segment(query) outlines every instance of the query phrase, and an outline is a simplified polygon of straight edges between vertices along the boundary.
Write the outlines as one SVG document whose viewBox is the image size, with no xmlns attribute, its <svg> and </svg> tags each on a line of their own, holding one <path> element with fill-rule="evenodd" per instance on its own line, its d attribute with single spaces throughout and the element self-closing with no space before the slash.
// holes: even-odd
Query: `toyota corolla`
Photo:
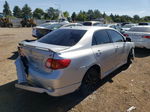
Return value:
<svg viewBox="0 0 150 112">
<path fill-rule="evenodd" d="M 114 29 L 102 27 L 89 27 L 84 26 L 80 27 L 62 28 L 50 33 L 38 40 L 30 42 L 24 41 L 20 42 L 18 49 L 20 55 L 15 62 L 17 71 L 18 82 L 15 86 L 22 89 L 34 92 L 41 93 L 46 93 L 52 96 L 61 96 L 73 92 L 79 88 L 83 85 L 86 87 L 90 86 L 95 83 L 100 79 L 102 79 L 121 66 L 127 64 L 131 62 L 134 56 L 134 44 L 127 38 Z"/>
</svg>

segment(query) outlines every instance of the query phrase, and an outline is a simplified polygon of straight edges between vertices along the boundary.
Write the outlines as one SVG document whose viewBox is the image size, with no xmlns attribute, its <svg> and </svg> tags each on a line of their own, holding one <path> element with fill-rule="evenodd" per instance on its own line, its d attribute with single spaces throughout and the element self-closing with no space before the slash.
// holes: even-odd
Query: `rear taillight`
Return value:
<svg viewBox="0 0 150 112">
<path fill-rule="evenodd" d="M 122 34 L 126 37 L 130 36 L 127 34 L 126 34 Z"/>
<path fill-rule="evenodd" d="M 143 38 L 145 38 L 150 39 L 150 36 L 143 36 Z"/>
<path fill-rule="evenodd" d="M 25 54 L 23 52 L 21 47 L 19 45 L 18 47 L 18 52 L 20 56 L 25 56 Z"/>
<path fill-rule="evenodd" d="M 71 62 L 71 60 L 69 59 L 47 59 L 46 63 L 45 64 L 46 68 L 53 69 L 53 70 L 62 69 L 68 67 Z"/>
</svg>

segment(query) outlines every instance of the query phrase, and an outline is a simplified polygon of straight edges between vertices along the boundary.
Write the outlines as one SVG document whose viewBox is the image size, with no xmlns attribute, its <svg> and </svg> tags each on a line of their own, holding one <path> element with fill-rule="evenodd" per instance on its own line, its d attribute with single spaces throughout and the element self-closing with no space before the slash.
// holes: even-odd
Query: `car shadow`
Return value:
<svg viewBox="0 0 150 112">
<path fill-rule="evenodd" d="M 102 80 L 97 84 L 95 85 L 94 89 L 90 92 L 86 94 L 83 93 L 79 90 L 75 92 L 64 96 L 58 97 L 52 97 L 46 94 L 41 94 L 30 92 L 15 88 L 14 85 L 16 82 L 16 81 L 0 86 L 0 112 L 66 112 L 70 110 L 95 91 L 106 83 L 113 83 L 113 79 L 112 78 L 114 77 L 122 71 L 122 67 L 121 67 Z"/>
<path fill-rule="evenodd" d="M 135 48 L 135 57 L 140 58 L 142 58 L 150 56 L 150 49 L 140 48 Z"/>
<path fill-rule="evenodd" d="M 8 58 L 6 59 L 12 60 L 16 60 L 19 54 L 18 55 L 18 51 L 14 51 L 16 52 L 12 52 L 12 56 L 11 56 Z"/>
</svg>

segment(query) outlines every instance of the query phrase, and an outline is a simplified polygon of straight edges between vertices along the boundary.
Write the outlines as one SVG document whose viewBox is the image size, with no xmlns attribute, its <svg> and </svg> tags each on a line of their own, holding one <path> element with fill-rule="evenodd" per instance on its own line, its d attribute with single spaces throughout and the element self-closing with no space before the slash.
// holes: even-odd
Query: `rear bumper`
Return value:
<svg viewBox="0 0 150 112">
<path fill-rule="evenodd" d="M 135 43 L 135 47 L 144 48 L 150 49 L 150 42 L 133 42 Z"/>
<path fill-rule="evenodd" d="M 48 93 L 53 91 L 51 90 L 47 90 L 42 88 L 30 86 L 29 85 L 15 84 L 15 87 L 18 88 L 30 91 L 40 93 L 46 93 L 44 92 Z"/>
<path fill-rule="evenodd" d="M 19 88 L 30 91 L 40 93 L 46 93 L 52 96 L 61 96 L 70 93 L 74 92 L 75 90 L 79 88 L 81 84 L 81 80 L 82 76 L 78 73 L 82 73 L 84 71 L 80 72 L 81 71 L 76 72 L 76 70 L 70 70 L 68 67 L 68 70 L 57 70 L 50 72 L 45 72 L 41 71 L 38 69 L 31 66 L 29 66 L 28 71 L 28 76 L 24 70 L 25 68 L 22 62 L 20 57 L 18 57 L 15 63 L 16 64 L 16 68 L 17 72 L 18 82 L 20 84 L 16 84 L 16 87 Z M 27 85 L 22 85 L 22 83 L 27 83 Z"/>
<path fill-rule="evenodd" d="M 72 91 L 72 88 L 77 88 L 80 84 L 81 83 L 76 83 L 78 84 L 74 84 L 63 88 L 56 89 L 54 90 L 49 88 L 49 89 L 42 88 L 38 87 L 31 86 L 29 85 L 15 84 L 15 87 L 18 88 L 29 91 L 39 93 L 46 93 L 51 96 L 62 96 L 69 93 L 73 92 L 76 90 Z"/>
<path fill-rule="evenodd" d="M 74 82 L 72 81 L 74 80 L 70 80 L 72 82 L 69 82 L 69 79 L 66 76 L 65 80 L 66 79 L 65 81 L 61 78 L 64 77 L 64 73 L 61 71 L 57 71 L 50 74 L 43 74 L 32 69 L 29 69 L 29 74 L 27 78 L 28 83 L 30 83 L 32 85 L 38 85 L 43 88 L 44 88 L 44 92 L 52 96 L 60 96 L 73 92 L 77 89 L 78 89 L 81 84 L 81 82 L 76 83 Z"/>
</svg>

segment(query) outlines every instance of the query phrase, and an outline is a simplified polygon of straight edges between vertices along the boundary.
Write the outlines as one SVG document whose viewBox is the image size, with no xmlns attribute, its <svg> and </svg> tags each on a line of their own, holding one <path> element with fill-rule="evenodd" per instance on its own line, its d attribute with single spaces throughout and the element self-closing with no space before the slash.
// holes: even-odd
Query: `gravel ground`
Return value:
<svg viewBox="0 0 150 112">
<path fill-rule="evenodd" d="M 142 49 L 135 49 L 136 57 L 132 65 L 127 69 L 122 71 L 121 68 L 112 73 L 109 77 L 107 77 L 102 81 L 98 85 L 96 89 L 88 95 L 84 95 L 79 92 L 77 92 L 61 97 L 57 97 L 57 98 L 49 96 L 45 94 L 39 94 L 17 89 L 13 86 L 16 82 L 16 72 L 14 62 L 17 56 L 17 43 L 22 40 L 29 39 L 35 39 L 31 35 L 32 28 L 0 28 L 0 112 L 68 112 L 66 111 L 73 112 L 126 112 L 128 108 L 133 106 L 137 108 L 130 112 L 150 112 L 150 54 L 150 50 Z"/>
</svg>

